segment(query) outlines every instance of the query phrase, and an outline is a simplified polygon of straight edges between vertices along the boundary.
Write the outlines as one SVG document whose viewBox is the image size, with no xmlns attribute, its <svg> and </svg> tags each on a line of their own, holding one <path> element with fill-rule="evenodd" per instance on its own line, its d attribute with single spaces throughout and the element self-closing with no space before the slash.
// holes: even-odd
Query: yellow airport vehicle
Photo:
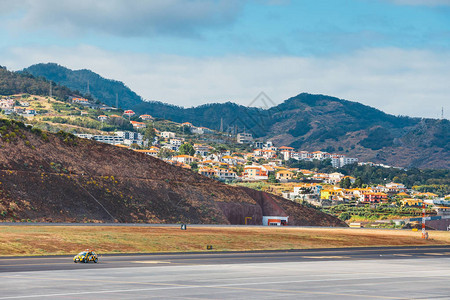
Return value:
<svg viewBox="0 0 450 300">
<path fill-rule="evenodd" d="M 93 251 L 88 249 L 86 250 L 79 253 L 80 254 L 75 255 L 73 259 L 74 263 L 82 262 L 84 263 L 88 263 L 92 261 L 92 262 L 97 263 L 98 261 L 98 255 Z"/>
</svg>

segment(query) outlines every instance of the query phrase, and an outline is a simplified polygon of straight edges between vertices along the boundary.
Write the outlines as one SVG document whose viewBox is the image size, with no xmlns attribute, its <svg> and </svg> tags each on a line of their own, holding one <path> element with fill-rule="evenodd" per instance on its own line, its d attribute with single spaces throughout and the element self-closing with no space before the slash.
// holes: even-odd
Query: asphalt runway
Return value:
<svg viewBox="0 0 450 300">
<path fill-rule="evenodd" d="M 74 264 L 69 256 L 22 258 L 0 258 L 0 299 L 196 299 L 271 299 L 275 298 L 306 299 L 450 299 L 450 246 L 427 247 L 332 249 L 291 251 L 273 251 L 245 253 L 217 253 L 138 255 L 103 255 L 97 264 Z"/>
</svg>

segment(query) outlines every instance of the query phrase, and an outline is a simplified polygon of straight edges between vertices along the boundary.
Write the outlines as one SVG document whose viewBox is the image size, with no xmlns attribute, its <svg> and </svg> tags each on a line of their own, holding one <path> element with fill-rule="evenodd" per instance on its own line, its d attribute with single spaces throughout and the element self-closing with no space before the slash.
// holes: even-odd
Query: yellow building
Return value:
<svg viewBox="0 0 450 300">
<path fill-rule="evenodd" d="M 419 207 L 421 207 L 423 202 L 423 200 L 421 199 L 405 198 L 400 200 L 402 204 L 402 206 Z"/>
<path fill-rule="evenodd" d="M 342 190 L 338 189 L 324 189 L 322 190 L 321 191 L 321 199 L 327 200 L 334 199 L 337 197 L 342 195 Z"/>
<path fill-rule="evenodd" d="M 286 170 L 282 170 L 276 173 L 276 179 L 281 180 L 289 180 L 293 178 L 294 173 L 290 171 Z"/>
</svg>

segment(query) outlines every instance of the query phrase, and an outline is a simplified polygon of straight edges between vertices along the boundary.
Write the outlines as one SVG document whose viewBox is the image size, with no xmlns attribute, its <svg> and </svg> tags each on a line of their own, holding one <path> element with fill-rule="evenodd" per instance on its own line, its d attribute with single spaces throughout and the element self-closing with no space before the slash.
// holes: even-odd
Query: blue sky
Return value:
<svg viewBox="0 0 450 300">
<path fill-rule="evenodd" d="M 15 70 L 40 62 L 55 62 L 73 69 L 88 68 L 105 77 L 120 80 L 147 100 L 158 100 L 185 106 L 192 106 L 210 102 L 231 101 L 246 105 L 262 90 L 278 103 L 301 92 L 321 93 L 364 103 L 394 114 L 428 117 L 438 117 L 442 107 L 450 109 L 450 0 L 328 0 L 306 1 L 263 0 L 245 1 L 223 0 L 165 0 L 143 1 L 99 0 L 95 1 L 77 0 L 58 1 L 54 0 L 0 1 L 0 64 Z"/>
</svg>

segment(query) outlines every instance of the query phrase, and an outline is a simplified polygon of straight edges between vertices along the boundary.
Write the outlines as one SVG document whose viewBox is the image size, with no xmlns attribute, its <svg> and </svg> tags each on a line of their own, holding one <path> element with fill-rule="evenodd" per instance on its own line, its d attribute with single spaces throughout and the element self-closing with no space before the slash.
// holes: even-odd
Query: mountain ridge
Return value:
<svg viewBox="0 0 450 300">
<path fill-rule="evenodd" d="M 119 102 L 123 109 L 132 109 L 139 114 L 149 114 L 155 117 L 167 119 L 177 122 L 190 122 L 197 126 L 202 126 L 217 130 L 223 125 L 225 132 L 251 132 L 255 138 L 273 141 L 279 145 L 287 145 L 304 150 L 321 150 L 331 152 L 338 151 L 351 156 L 355 156 L 365 161 L 370 161 L 404 167 L 439 168 L 450 168 L 450 162 L 446 158 L 450 156 L 450 125 L 448 120 L 413 118 L 388 114 L 378 109 L 356 102 L 319 94 L 315 95 L 301 93 L 273 107 L 265 109 L 244 106 L 230 102 L 206 104 L 188 108 L 168 104 L 158 101 L 144 101 L 136 94 L 129 102 L 129 108 L 126 102 Z M 23 70 L 38 77 L 47 75 L 47 79 L 56 81 L 57 77 L 49 77 L 47 70 L 66 72 L 78 72 L 53 64 L 38 64 Z M 104 79 L 105 88 L 113 82 L 123 89 L 130 90 L 123 83 Z M 100 100 L 109 105 L 115 105 L 111 90 L 108 97 Z M 100 95 L 104 88 L 97 92 L 94 85 L 90 90 L 93 96 Z M 79 78 L 77 85 L 82 81 L 87 82 L 87 78 Z M 75 83 L 68 82 L 69 87 L 76 87 Z"/>
<path fill-rule="evenodd" d="M 21 73 L 27 73 L 38 77 L 42 77 L 81 92 L 84 94 L 90 94 L 97 99 L 101 99 L 103 103 L 111 106 L 115 106 L 116 100 L 116 93 L 120 101 L 121 106 L 126 107 L 133 106 L 143 99 L 121 82 L 113 79 L 106 79 L 88 69 L 72 70 L 54 63 L 48 63 L 46 64 L 36 64 L 22 70 Z"/>
</svg>

